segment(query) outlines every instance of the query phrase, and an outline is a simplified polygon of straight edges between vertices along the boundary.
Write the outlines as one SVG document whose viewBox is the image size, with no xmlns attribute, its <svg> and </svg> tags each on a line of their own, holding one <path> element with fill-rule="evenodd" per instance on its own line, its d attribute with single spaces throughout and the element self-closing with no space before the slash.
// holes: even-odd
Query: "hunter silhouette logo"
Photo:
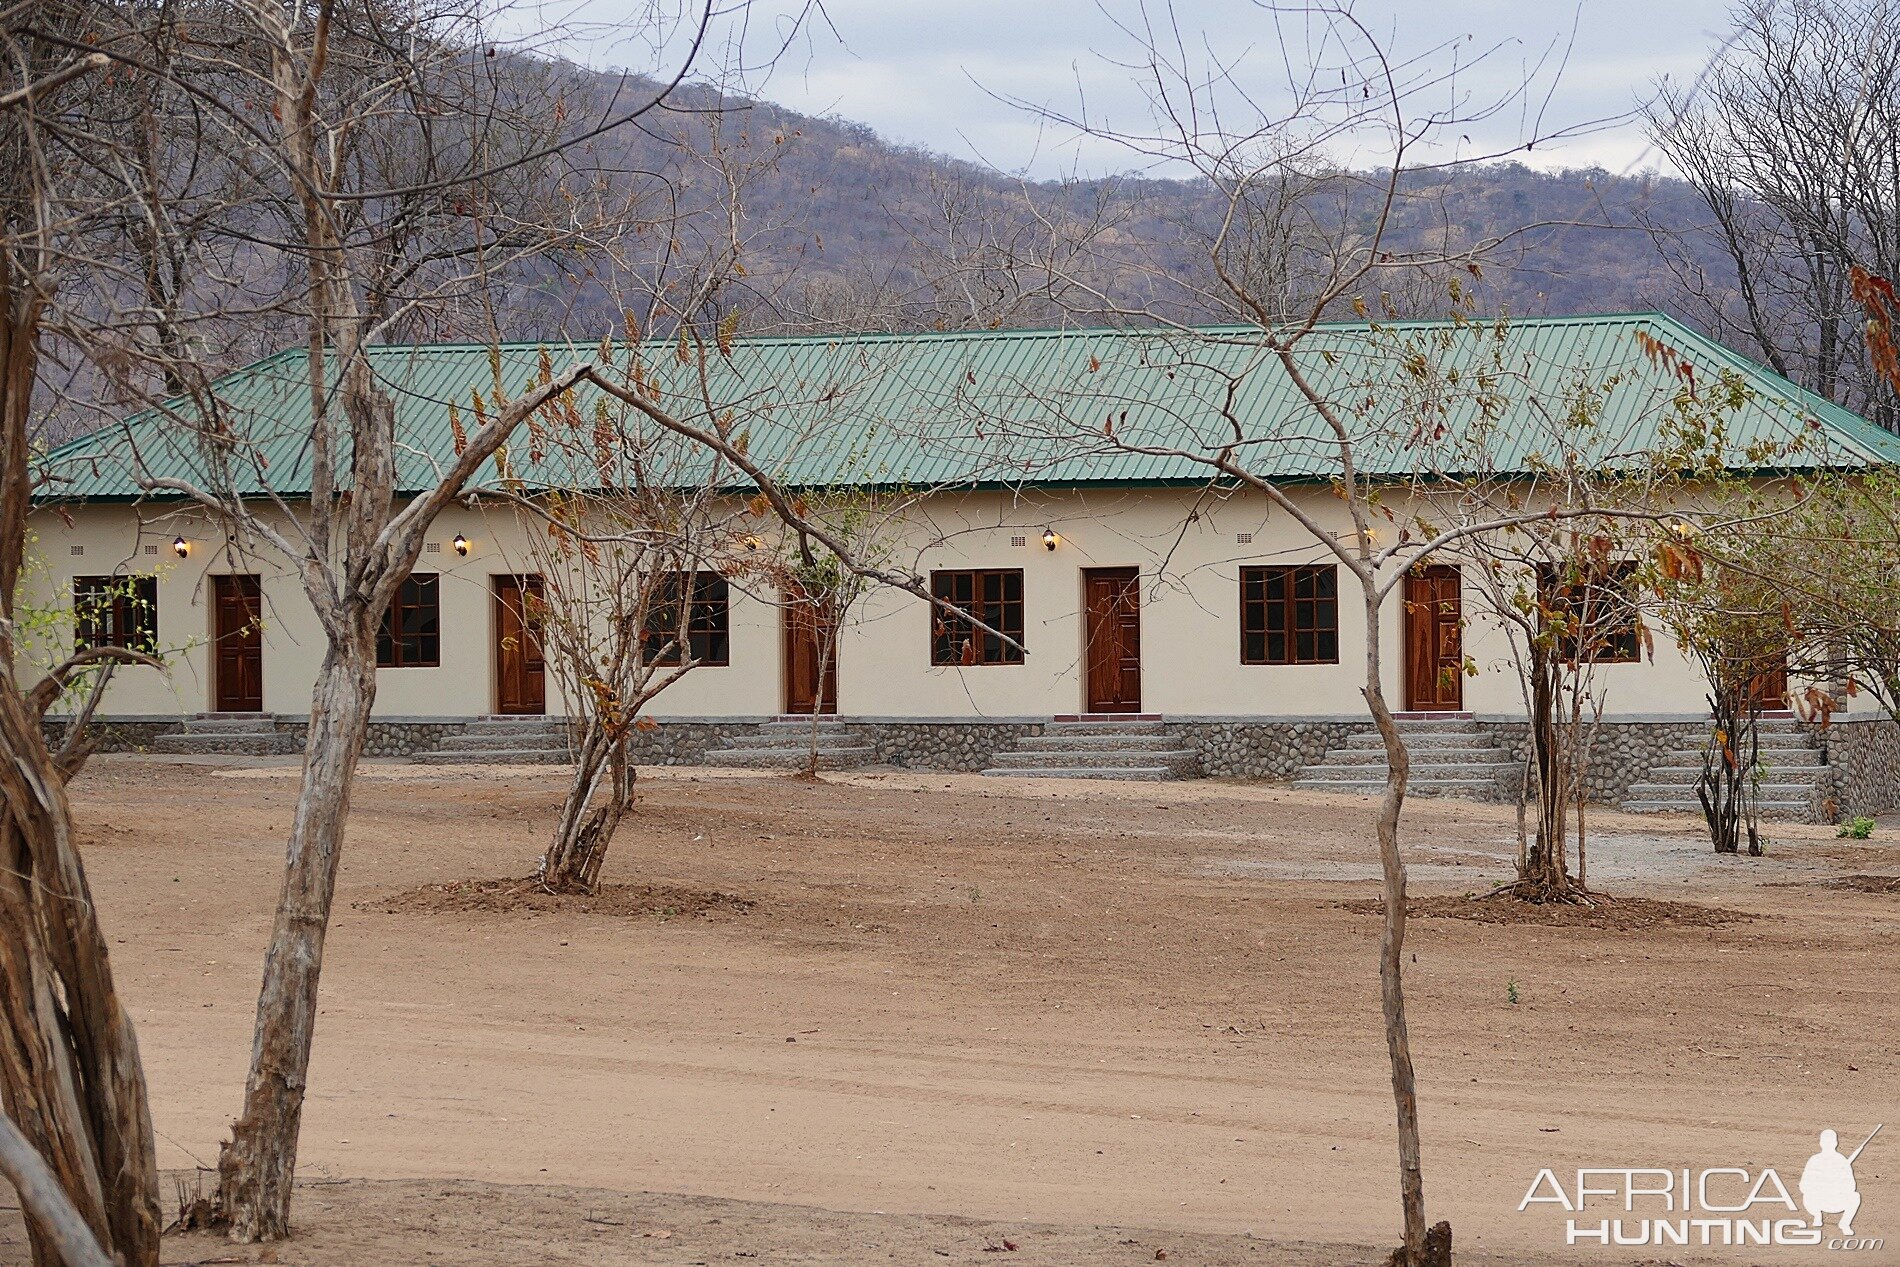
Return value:
<svg viewBox="0 0 1900 1267">
<path fill-rule="evenodd" d="M 1882 1128 L 1880 1124 L 1852 1154 L 1844 1156 L 1838 1151 L 1838 1136 L 1833 1129 L 1822 1130 L 1819 1137 L 1820 1150 L 1809 1159 L 1802 1172 L 1798 1185 L 1803 1209 L 1810 1215 L 1815 1227 L 1820 1227 L 1826 1214 L 1838 1214 L 1838 1230 L 1844 1236 L 1853 1236 L 1852 1221 L 1861 1204 L 1852 1165 Z"/>
<path fill-rule="evenodd" d="M 1520 1213 L 1540 1205 L 1555 1205 L 1566 1213 L 1563 1236 L 1569 1246 L 1803 1246 L 1836 1250 L 1882 1250 L 1885 1239 L 1855 1235 L 1854 1224 L 1863 1203 L 1853 1166 L 1883 1128 L 1878 1124 L 1851 1153 L 1842 1154 L 1837 1133 L 1830 1128 L 1818 1132 L 1819 1150 L 1809 1157 L 1792 1192 L 1775 1168 L 1726 1165 L 1700 1169 L 1620 1166 L 1578 1167 L 1572 1187 L 1551 1168 L 1540 1169 L 1517 1207 Z M 1831 1234 L 1824 1226 L 1831 1215 L 1838 1234 Z"/>
</svg>

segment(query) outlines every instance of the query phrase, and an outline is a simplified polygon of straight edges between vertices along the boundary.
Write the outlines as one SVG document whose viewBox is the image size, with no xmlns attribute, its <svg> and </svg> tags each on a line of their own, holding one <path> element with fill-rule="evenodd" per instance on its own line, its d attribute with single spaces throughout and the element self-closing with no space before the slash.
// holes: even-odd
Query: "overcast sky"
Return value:
<svg viewBox="0 0 1900 1267">
<path fill-rule="evenodd" d="M 825 22 L 813 22 L 757 89 L 759 95 L 805 113 L 839 116 L 867 124 L 887 138 L 1042 178 L 1076 171 L 1088 175 L 1143 168 L 1143 159 L 1104 140 L 1078 136 L 1000 98 L 1027 101 L 1071 116 L 1085 103 L 1091 118 L 1125 130 L 1140 128 L 1152 115 L 1138 76 L 1122 66 L 1138 47 L 1115 23 L 1139 19 L 1141 0 L 824 0 Z M 1508 109 L 1444 138 L 1467 154 L 1491 153 L 1629 112 L 1660 74 L 1691 80 L 1727 33 L 1731 0 L 1359 0 L 1353 12 L 1396 54 L 1417 56 L 1460 36 L 1459 61 L 1494 49 L 1456 81 L 1467 101 L 1487 100 L 1528 79 L 1534 87 Z M 651 69 L 657 61 L 642 14 L 680 0 L 527 0 L 502 19 L 511 34 L 558 27 L 570 32 L 556 50 L 592 65 Z M 1249 0 L 1174 0 L 1173 12 L 1198 62 L 1214 54 L 1237 62 L 1237 78 L 1266 102 L 1285 99 L 1276 15 Z M 1623 121 L 1516 155 L 1543 169 L 1600 165 L 1617 172 L 1658 166 L 1637 124 Z M 800 0 L 754 0 L 746 46 L 756 58 Z M 1166 12 L 1166 0 L 1147 0 L 1150 15 Z M 1447 68 L 1453 53 L 1444 50 L 1434 63 Z"/>
</svg>

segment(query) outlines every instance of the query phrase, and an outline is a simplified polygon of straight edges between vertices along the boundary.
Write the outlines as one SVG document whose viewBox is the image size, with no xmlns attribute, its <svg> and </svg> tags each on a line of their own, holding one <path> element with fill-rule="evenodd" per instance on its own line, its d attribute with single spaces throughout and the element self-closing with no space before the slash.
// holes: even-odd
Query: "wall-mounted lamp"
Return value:
<svg viewBox="0 0 1900 1267">
<path fill-rule="evenodd" d="M 1057 548 L 1060 538 L 1052 527 L 1046 527 L 1042 535 L 1042 542 L 1046 550 L 1053 552 Z"/>
<path fill-rule="evenodd" d="M 756 551 L 761 547 L 762 541 L 760 536 L 748 534 L 743 539 L 743 543 L 748 551 Z"/>
<path fill-rule="evenodd" d="M 175 538 L 171 548 L 180 559 L 188 557 L 190 550 L 190 543 L 182 535 Z"/>
<path fill-rule="evenodd" d="M 452 547 L 459 556 L 465 557 L 469 554 L 471 546 L 469 541 L 464 535 L 458 534 L 453 538 Z"/>
</svg>

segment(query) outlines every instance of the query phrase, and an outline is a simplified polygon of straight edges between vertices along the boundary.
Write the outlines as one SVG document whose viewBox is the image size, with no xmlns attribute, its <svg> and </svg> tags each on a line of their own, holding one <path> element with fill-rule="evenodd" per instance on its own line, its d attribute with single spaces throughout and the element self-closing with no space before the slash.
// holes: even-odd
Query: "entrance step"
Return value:
<svg viewBox="0 0 1900 1267">
<path fill-rule="evenodd" d="M 178 729 L 154 736 L 150 751 L 168 754 L 222 755 L 287 755 L 302 752 L 302 745 L 295 734 L 279 728 L 274 717 L 267 714 L 240 714 L 221 713 L 199 715 L 182 719 Z"/>
<path fill-rule="evenodd" d="M 812 756 L 814 724 L 810 717 L 793 716 L 774 719 L 728 737 L 723 744 L 708 750 L 702 761 L 708 765 L 756 769 L 796 770 L 806 767 Z M 855 768 L 876 763 L 876 748 L 861 741 L 862 737 L 845 722 L 827 718 L 816 722 L 816 760 L 818 769 L 837 770 Z"/>
<path fill-rule="evenodd" d="M 1799 821 L 1818 818 L 1828 771 L 1812 729 L 1785 715 L 1764 717 L 1757 722 L 1758 751 L 1756 772 L 1760 812 L 1763 818 Z M 1696 789 L 1702 773 L 1704 744 L 1696 744 L 1676 749 L 1650 770 L 1647 778 L 1631 787 L 1619 808 L 1636 813 L 1671 812 L 1698 815 L 1702 812 Z"/>
<path fill-rule="evenodd" d="M 1191 749 L 1183 748 L 1158 718 L 1093 716 L 1085 719 L 1051 721 L 1042 734 L 1020 737 L 1013 748 L 998 752 L 983 772 L 986 776 L 1157 781 L 1200 777 L 1199 756 Z"/>
<path fill-rule="evenodd" d="M 1400 714 L 1394 719 L 1411 755 L 1407 795 L 1442 796 L 1495 801 L 1506 797 L 1520 771 L 1519 764 L 1466 714 Z M 1389 769 L 1382 739 L 1376 730 L 1355 731 L 1326 753 L 1321 761 L 1305 767 L 1292 783 L 1298 789 L 1382 796 Z"/>
<path fill-rule="evenodd" d="M 488 764 L 564 764 L 572 761 L 568 719 L 560 717 L 512 717 L 495 716 L 472 719 L 463 730 L 445 736 L 435 749 L 415 754 L 414 762 L 447 765 Z"/>
</svg>

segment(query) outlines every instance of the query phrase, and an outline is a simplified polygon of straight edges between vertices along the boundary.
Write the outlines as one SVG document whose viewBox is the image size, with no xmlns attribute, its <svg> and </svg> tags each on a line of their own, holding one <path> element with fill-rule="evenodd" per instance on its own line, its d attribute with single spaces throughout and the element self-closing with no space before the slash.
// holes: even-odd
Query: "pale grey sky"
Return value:
<svg viewBox="0 0 1900 1267">
<path fill-rule="evenodd" d="M 1091 175 L 1140 167 L 1142 159 L 1110 143 L 1051 126 L 997 98 L 1017 98 L 1072 115 L 1084 101 L 1092 118 L 1134 131 L 1151 116 L 1137 75 L 1120 66 L 1137 48 L 1115 22 L 1137 20 L 1143 0 L 823 0 L 827 24 L 812 23 L 757 94 L 805 113 L 837 115 L 869 125 L 887 138 L 1043 178 L 1074 170 Z M 1531 77 L 1534 87 L 1523 102 L 1446 140 L 1468 153 L 1488 153 L 1629 111 L 1660 74 L 1692 79 L 1728 31 L 1731 0 L 1359 0 L 1353 11 L 1391 51 L 1414 56 L 1461 36 L 1460 61 L 1488 47 L 1497 50 L 1459 77 L 1459 88 L 1475 100 L 1489 98 Z M 644 14 L 685 0 L 524 0 L 501 18 L 501 29 L 523 33 L 561 27 L 570 33 L 558 42 L 529 41 L 594 65 L 651 69 L 656 60 Z M 1270 103 L 1285 80 L 1273 14 L 1249 0 L 1173 0 L 1174 16 L 1198 58 L 1237 59 L 1238 79 Z M 1638 125 L 1626 122 L 1516 155 L 1540 169 L 1600 165 L 1615 171 L 1659 166 Z M 801 0 L 754 0 L 746 46 L 756 56 Z M 1166 0 L 1146 0 L 1150 16 L 1166 13 Z"/>
</svg>

